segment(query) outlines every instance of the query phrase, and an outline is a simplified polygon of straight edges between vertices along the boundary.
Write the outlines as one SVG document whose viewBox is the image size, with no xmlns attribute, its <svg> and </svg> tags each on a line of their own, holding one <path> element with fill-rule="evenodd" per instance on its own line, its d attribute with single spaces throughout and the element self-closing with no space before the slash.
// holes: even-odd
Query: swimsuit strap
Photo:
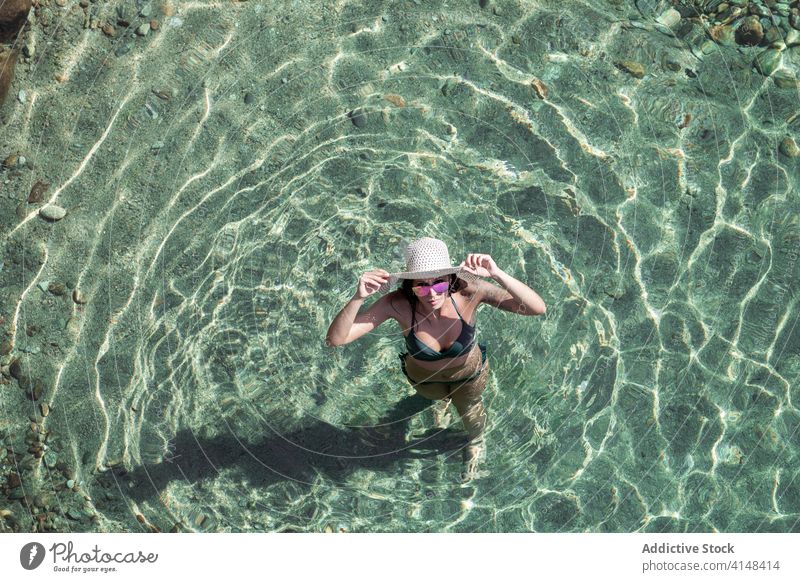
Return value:
<svg viewBox="0 0 800 582">
<path fill-rule="evenodd" d="M 466 323 L 461 315 L 456 303 L 454 299 L 452 293 L 451 296 L 451 300 L 457 313 L 459 317 L 462 321 L 464 323 Z"/>
</svg>

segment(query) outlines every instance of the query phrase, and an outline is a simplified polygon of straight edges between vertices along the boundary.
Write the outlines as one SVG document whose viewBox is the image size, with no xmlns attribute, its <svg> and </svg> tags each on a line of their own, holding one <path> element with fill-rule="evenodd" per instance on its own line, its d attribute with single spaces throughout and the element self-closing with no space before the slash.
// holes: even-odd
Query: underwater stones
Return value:
<svg viewBox="0 0 800 582">
<path fill-rule="evenodd" d="M 764 36 L 763 28 L 758 18 L 753 15 L 742 20 L 735 33 L 735 38 L 737 43 L 743 46 L 754 46 L 759 44 L 762 40 Z"/>
<path fill-rule="evenodd" d="M 800 82 L 794 73 L 784 68 L 780 68 L 774 73 L 772 77 L 776 86 L 781 89 L 796 89 L 800 88 Z"/>
<path fill-rule="evenodd" d="M 616 67 L 625 72 L 639 79 L 643 78 L 645 73 L 645 69 L 643 65 L 635 61 L 624 60 L 622 61 L 617 61 L 614 63 Z"/>
<path fill-rule="evenodd" d="M 44 384 L 38 378 L 33 380 L 27 394 L 31 400 L 38 401 L 42 396 L 44 392 Z"/>
<path fill-rule="evenodd" d="M 657 14 L 661 14 L 669 5 L 666 0 L 635 0 L 635 5 L 641 14 L 646 17 L 653 17 Z"/>
<path fill-rule="evenodd" d="M 772 48 L 770 48 L 758 54 L 753 61 L 753 65 L 759 73 L 765 76 L 770 76 L 780 66 L 781 60 L 781 56 L 780 51 Z"/>
<path fill-rule="evenodd" d="M 18 56 L 18 51 L 5 47 L 0 47 L 0 106 L 4 103 L 10 86 L 13 79 L 14 71 Z"/>
<path fill-rule="evenodd" d="M 47 287 L 48 291 L 53 294 L 58 296 L 62 296 L 66 293 L 66 289 L 64 284 L 55 282 L 50 282 Z"/>
<path fill-rule="evenodd" d="M 49 204 L 40 209 L 39 214 L 44 218 L 50 221 L 57 221 L 63 219 L 66 215 L 66 210 L 62 207 L 55 205 Z"/>
<path fill-rule="evenodd" d="M 4 0 L 0 5 L 0 42 L 11 44 L 16 39 L 17 35 L 25 23 L 32 4 L 32 0 Z"/>
<path fill-rule="evenodd" d="M 673 8 L 669 8 L 669 9 L 662 13 L 656 20 L 658 23 L 671 28 L 680 22 L 681 18 L 681 14 Z"/>
<path fill-rule="evenodd" d="M 367 122 L 366 115 L 362 109 L 358 108 L 349 112 L 348 111 L 348 116 L 353 124 L 354 125 L 359 128 L 361 128 L 365 126 Z"/>
<path fill-rule="evenodd" d="M 48 183 L 38 179 L 32 187 L 27 199 L 27 203 L 37 203 L 41 202 L 46 192 L 49 187 Z"/>
<path fill-rule="evenodd" d="M 18 380 L 23 376 L 22 366 L 22 362 L 20 358 L 15 358 L 9 366 L 9 369 L 11 376 Z"/>
<path fill-rule="evenodd" d="M 734 32 L 732 27 L 728 25 L 717 25 L 709 28 L 709 34 L 713 40 L 720 44 L 729 46 L 734 44 Z"/>
<path fill-rule="evenodd" d="M 54 468 L 58 460 L 57 454 L 51 450 L 44 453 L 44 457 L 45 465 L 49 468 Z"/>
<path fill-rule="evenodd" d="M 539 99 L 545 99 L 548 94 L 548 88 L 543 82 L 538 79 L 533 79 L 530 83 L 536 94 Z"/>
<path fill-rule="evenodd" d="M 800 156 L 800 148 L 793 138 L 789 136 L 784 137 L 779 146 L 779 151 L 785 156 L 794 158 Z"/>
<path fill-rule="evenodd" d="M 87 299 L 83 292 L 76 288 L 73 290 L 72 297 L 73 301 L 77 304 L 81 304 L 82 305 L 87 303 Z"/>
<path fill-rule="evenodd" d="M 448 97 L 458 85 L 458 82 L 453 79 L 448 79 L 440 89 L 443 96 Z"/>
<path fill-rule="evenodd" d="M 71 519 L 76 521 L 80 521 L 83 517 L 83 513 L 79 510 L 75 508 L 71 508 L 66 512 L 66 516 Z"/>
</svg>

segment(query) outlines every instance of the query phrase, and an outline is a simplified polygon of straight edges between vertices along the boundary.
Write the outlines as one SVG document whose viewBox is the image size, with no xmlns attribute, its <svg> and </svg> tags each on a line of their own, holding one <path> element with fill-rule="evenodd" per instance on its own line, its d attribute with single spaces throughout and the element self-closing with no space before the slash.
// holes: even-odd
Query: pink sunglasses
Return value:
<svg viewBox="0 0 800 582">
<path fill-rule="evenodd" d="M 422 297 L 429 295 L 432 290 L 439 294 L 443 293 L 449 288 L 450 284 L 447 280 L 442 282 L 438 282 L 431 285 L 417 285 L 412 287 L 413 291 L 417 296 Z"/>
</svg>

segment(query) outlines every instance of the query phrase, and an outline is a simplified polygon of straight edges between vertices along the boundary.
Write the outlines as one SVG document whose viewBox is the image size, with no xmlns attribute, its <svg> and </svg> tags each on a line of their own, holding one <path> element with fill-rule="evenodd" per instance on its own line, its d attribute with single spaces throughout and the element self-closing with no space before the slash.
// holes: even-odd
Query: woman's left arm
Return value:
<svg viewBox="0 0 800 582">
<path fill-rule="evenodd" d="M 546 313 L 546 305 L 540 296 L 527 285 L 500 269 L 489 255 L 481 254 L 470 254 L 461 265 L 468 271 L 481 276 L 490 277 L 501 285 L 502 289 L 485 282 L 479 286 L 481 293 L 481 301 L 488 303 L 500 309 L 524 315 L 542 315 Z"/>
</svg>

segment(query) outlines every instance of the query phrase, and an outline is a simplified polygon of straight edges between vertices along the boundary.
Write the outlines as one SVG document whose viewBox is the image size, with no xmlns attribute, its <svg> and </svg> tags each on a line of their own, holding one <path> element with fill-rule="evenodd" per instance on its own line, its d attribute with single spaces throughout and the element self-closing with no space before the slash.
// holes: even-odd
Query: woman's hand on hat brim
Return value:
<svg viewBox="0 0 800 582">
<path fill-rule="evenodd" d="M 482 254 L 470 253 L 465 261 L 458 265 L 466 271 L 481 277 L 490 277 L 494 278 L 496 274 L 498 274 L 500 270 L 489 254 Z"/>
</svg>

